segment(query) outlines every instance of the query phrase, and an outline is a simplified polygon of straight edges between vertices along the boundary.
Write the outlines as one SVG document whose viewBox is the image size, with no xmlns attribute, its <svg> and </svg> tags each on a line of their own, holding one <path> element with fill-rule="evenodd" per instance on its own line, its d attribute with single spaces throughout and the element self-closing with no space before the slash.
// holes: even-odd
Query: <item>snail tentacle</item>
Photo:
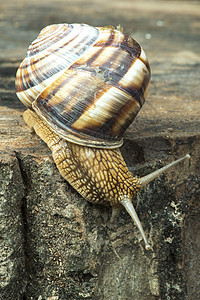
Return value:
<svg viewBox="0 0 200 300">
<path fill-rule="evenodd" d="M 113 223 L 116 217 L 119 213 L 121 209 L 118 207 L 112 207 L 112 214 L 110 219 L 110 223 Z"/>
<path fill-rule="evenodd" d="M 190 155 L 188 154 L 183 157 L 178 159 L 159 169 L 145 176 L 140 178 L 139 180 L 141 185 L 141 187 L 143 187 L 156 178 L 165 172 L 169 169 L 173 167 L 177 164 L 185 160 L 186 159 L 190 159 Z"/>
<path fill-rule="evenodd" d="M 135 210 L 131 200 L 127 197 L 123 196 L 120 200 L 120 204 L 124 206 L 124 207 L 129 214 L 139 230 L 142 236 L 145 243 L 145 246 L 146 250 L 150 250 L 151 247 L 147 240 L 146 236 L 143 229 L 142 225 Z"/>
</svg>

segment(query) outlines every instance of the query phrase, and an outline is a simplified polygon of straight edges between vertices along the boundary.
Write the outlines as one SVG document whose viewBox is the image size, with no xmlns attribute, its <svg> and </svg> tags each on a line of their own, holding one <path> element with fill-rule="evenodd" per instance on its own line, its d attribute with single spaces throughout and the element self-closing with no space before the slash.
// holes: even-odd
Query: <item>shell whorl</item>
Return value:
<svg viewBox="0 0 200 300">
<path fill-rule="evenodd" d="M 66 140 L 89 146 L 111 148 L 119 147 L 122 143 L 122 136 L 139 111 L 144 102 L 150 78 L 150 68 L 144 52 L 138 43 L 118 30 L 110 27 L 94 27 L 83 24 L 60 24 L 49 26 L 43 29 L 36 40 L 29 47 L 26 58 L 21 64 L 17 73 L 16 82 L 17 95 L 26 106 L 31 107 L 57 133 Z"/>
</svg>

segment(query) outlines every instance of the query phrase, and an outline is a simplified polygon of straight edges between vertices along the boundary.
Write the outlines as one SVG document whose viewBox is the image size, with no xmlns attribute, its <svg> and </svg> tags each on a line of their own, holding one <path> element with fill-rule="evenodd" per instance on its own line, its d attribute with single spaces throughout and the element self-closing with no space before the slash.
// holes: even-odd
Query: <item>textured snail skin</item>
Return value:
<svg viewBox="0 0 200 300">
<path fill-rule="evenodd" d="M 93 203 L 107 205 L 115 207 L 120 207 L 120 198 L 125 196 L 131 200 L 135 194 L 140 188 L 140 184 L 138 179 L 133 177 L 129 171 L 119 149 L 101 149 L 78 145 L 65 140 L 51 130 L 47 124 L 34 112 L 30 110 L 24 111 L 24 119 L 28 126 L 35 131 L 38 136 L 46 143 L 51 150 L 53 158 L 61 175 L 87 200 Z"/>
</svg>

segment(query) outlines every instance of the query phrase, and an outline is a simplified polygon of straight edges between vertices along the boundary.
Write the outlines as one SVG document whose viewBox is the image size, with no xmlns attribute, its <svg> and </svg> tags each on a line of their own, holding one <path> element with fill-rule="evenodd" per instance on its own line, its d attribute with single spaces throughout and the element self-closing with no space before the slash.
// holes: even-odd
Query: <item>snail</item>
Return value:
<svg viewBox="0 0 200 300">
<path fill-rule="evenodd" d="M 26 57 L 20 65 L 16 75 L 16 92 L 18 97 L 28 109 L 24 113 L 24 120 L 48 146 L 51 150 L 53 158 L 61 175 L 89 202 L 113 207 L 112 222 L 118 210 L 124 207 L 130 215 L 141 233 L 147 250 L 151 248 L 132 203 L 133 196 L 144 186 L 171 167 L 189 157 L 189 155 L 179 159 L 164 167 L 142 178 L 134 177 L 129 171 L 119 149 L 123 142 L 123 135 L 138 113 L 144 103 L 147 94 L 150 78 L 150 67 L 144 51 L 136 41 L 123 33 L 121 27 L 116 29 L 112 26 L 100 27 L 95 27 L 84 24 L 58 24 L 45 27 L 40 33 L 36 40 L 29 46 Z"/>
</svg>

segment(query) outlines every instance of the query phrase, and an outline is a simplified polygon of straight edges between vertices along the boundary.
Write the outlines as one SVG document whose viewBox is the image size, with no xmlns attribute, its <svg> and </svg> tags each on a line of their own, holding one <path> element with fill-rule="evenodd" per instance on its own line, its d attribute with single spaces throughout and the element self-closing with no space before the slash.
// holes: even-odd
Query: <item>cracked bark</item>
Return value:
<svg viewBox="0 0 200 300">
<path fill-rule="evenodd" d="M 26 283 L 25 258 L 24 248 L 25 236 L 24 234 L 25 230 L 23 216 L 22 212 L 23 208 L 24 187 L 18 161 L 15 155 L 7 155 L 5 154 L 1 160 L 0 167 L 0 181 L 1 185 L 0 196 L 0 260 L 1 264 L 0 269 L 0 291 L 1 299 L 13 299 L 13 295 L 16 295 L 16 299 L 20 299 L 24 294 Z"/>
<path fill-rule="evenodd" d="M 5 219 L 2 223 L 5 235 L 1 235 L 3 243 L 8 240 L 12 249 L 12 256 L 8 250 L 8 246 L 1 249 L 1 253 L 7 253 L 1 266 L 1 272 L 5 272 L 4 264 L 7 266 L 7 271 L 1 279 L 1 285 L 0 294 L 3 299 L 36 299 L 40 296 L 45 299 L 53 295 L 59 295 L 59 299 L 92 299 L 95 294 L 95 299 L 115 299 L 116 295 L 124 294 L 129 299 L 136 294 L 136 299 L 164 297 L 166 281 L 171 287 L 170 294 L 181 299 L 184 294 L 183 265 L 184 235 L 186 229 L 187 241 L 193 235 L 191 228 L 188 232 L 184 225 L 185 216 L 190 216 L 188 204 L 195 200 L 199 182 L 188 172 L 188 176 L 182 175 L 180 179 L 168 180 L 167 176 L 163 176 L 140 193 L 137 200 L 142 199 L 142 203 L 137 207 L 155 251 L 145 252 L 142 246 L 141 237 L 126 214 L 122 212 L 114 224 L 109 223 L 111 211 L 99 206 L 91 205 L 79 196 L 60 176 L 46 149 L 47 154 L 37 155 L 29 154 L 18 151 L 16 155 L 11 156 L 6 154 L 2 156 L 1 167 L 2 193 L 7 202 L 1 200 L 1 212 Z M 179 172 L 188 171 L 187 163 L 185 166 L 180 166 Z M 138 169 L 138 173 L 147 173 L 147 167 Z M 159 167 L 149 163 L 148 168 L 156 168 Z M 182 287 L 181 291 L 176 292 L 175 287 Z M 188 246 L 186 241 L 186 248 L 191 247 L 191 242 Z M 175 170 L 172 175 L 177 176 Z M 131 281 L 131 287 L 127 287 Z M 116 277 L 114 281 L 112 274 Z"/>
<path fill-rule="evenodd" d="M 2 29 L 0 63 L 1 78 L 0 85 L 0 257 L 0 299 L 18 299 L 22 300 L 37 299 L 100 299 L 119 300 L 124 299 L 147 300 L 166 299 L 187 300 L 200 298 L 199 260 L 200 209 L 199 205 L 200 191 L 200 178 L 199 169 L 200 161 L 199 70 L 198 39 L 199 5 L 195 3 L 170 3 L 175 15 L 171 14 L 163 1 L 144 2 L 144 3 L 125 1 L 123 12 L 117 1 L 109 4 L 103 0 L 100 7 L 96 0 L 91 3 L 89 13 L 87 5 L 76 0 L 76 11 L 73 4 L 66 6 L 63 1 L 59 1 L 61 9 L 59 16 L 54 15 L 58 8 L 56 2 L 44 0 L 43 5 L 37 0 L 34 4 L 21 0 L 15 1 L 11 0 L 2 4 L 1 15 L 7 24 Z M 121 150 L 131 171 L 141 176 L 187 153 L 192 155 L 191 161 L 180 165 L 154 181 L 138 194 L 137 198 L 133 200 L 148 237 L 153 246 L 153 251 L 145 252 L 140 235 L 125 211 L 121 212 L 114 224 L 110 224 L 111 209 L 93 205 L 87 202 L 62 179 L 52 160 L 50 151 L 42 141 L 28 129 L 23 120 L 22 115 L 24 108 L 15 95 L 14 80 L 16 69 L 25 54 L 25 50 L 43 26 L 51 23 L 68 22 L 82 22 L 98 25 L 111 23 L 110 18 L 114 25 L 122 22 L 127 32 L 134 35 L 147 52 L 153 72 L 149 96 L 144 107 L 126 135 L 125 141 Z M 164 24 L 162 28 L 153 25 L 158 19 L 158 9 L 162 16 Z M 149 40 L 144 38 L 149 31 L 153 38 Z M 98 4 L 98 19 L 95 11 Z M 111 14 L 104 8 L 109 6 Z M 136 11 L 133 22 L 133 10 Z"/>
</svg>

